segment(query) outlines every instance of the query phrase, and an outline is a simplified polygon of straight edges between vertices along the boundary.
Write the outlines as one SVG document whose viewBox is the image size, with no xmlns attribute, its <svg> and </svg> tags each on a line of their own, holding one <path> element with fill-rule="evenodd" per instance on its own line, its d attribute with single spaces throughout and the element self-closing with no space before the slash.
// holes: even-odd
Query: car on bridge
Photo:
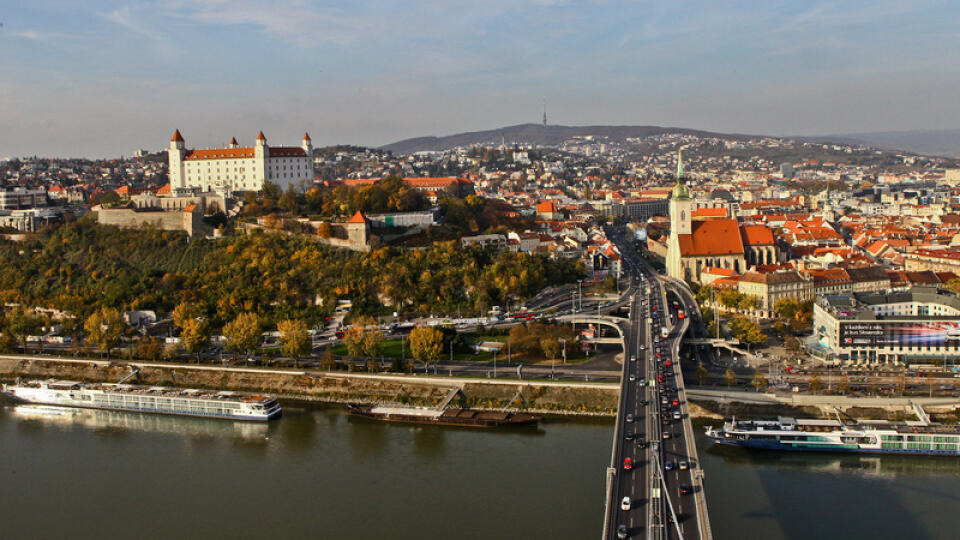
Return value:
<svg viewBox="0 0 960 540">
<path fill-rule="evenodd" d="M 623 468 L 626 470 L 631 470 L 633 465 L 633 461 L 631 457 L 627 457 L 624 459 Z"/>
<path fill-rule="evenodd" d="M 632 506 L 632 502 L 630 497 L 628 496 L 624 496 L 621 502 L 621 509 L 626 511 L 631 510 Z"/>
<path fill-rule="evenodd" d="M 672 461 L 666 461 L 664 464 L 664 469 L 667 471 L 669 471 L 673 469 L 674 467 L 674 465 Z"/>
<path fill-rule="evenodd" d="M 629 534 L 629 532 L 625 524 L 620 524 L 617 529 L 617 538 L 622 540 L 628 538 Z"/>
<path fill-rule="evenodd" d="M 634 415 L 631 413 L 626 415 L 625 420 L 626 422 L 630 423 L 634 421 Z"/>
</svg>

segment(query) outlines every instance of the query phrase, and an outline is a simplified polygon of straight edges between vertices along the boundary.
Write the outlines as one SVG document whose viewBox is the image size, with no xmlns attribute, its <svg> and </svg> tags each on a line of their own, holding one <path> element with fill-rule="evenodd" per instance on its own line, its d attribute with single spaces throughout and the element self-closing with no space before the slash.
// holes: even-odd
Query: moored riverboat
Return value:
<svg viewBox="0 0 960 540">
<path fill-rule="evenodd" d="M 714 444 L 755 449 L 818 452 L 950 456 L 960 456 L 960 426 L 919 422 L 858 421 L 854 422 L 826 419 L 797 419 L 780 416 L 777 420 L 739 420 L 735 418 L 724 423 L 722 428 L 707 427 L 706 435 Z"/>
<path fill-rule="evenodd" d="M 251 421 L 267 421 L 281 416 L 282 410 L 276 398 L 269 396 L 236 392 L 106 383 L 84 383 L 73 381 L 51 379 L 42 381 L 28 381 L 2 385 L 2 392 L 15 401 L 47 405 L 191 416 Z"/>
</svg>

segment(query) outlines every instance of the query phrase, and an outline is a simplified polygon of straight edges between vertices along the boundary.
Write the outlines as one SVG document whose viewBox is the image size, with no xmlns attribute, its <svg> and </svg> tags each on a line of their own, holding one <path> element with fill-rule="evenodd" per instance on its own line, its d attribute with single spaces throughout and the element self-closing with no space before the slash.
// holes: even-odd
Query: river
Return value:
<svg viewBox="0 0 960 540">
<path fill-rule="evenodd" d="M 603 472 L 610 455 L 612 424 L 609 420 L 548 420 L 538 429 L 496 431 L 396 425 L 349 417 L 341 408 L 285 408 L 284 418 L 270 425 L 101 411 L 64 409 L 7 404 L 0 408 L 0 530 L 4 538 L 93 538 L 116 537 L 169 538 L 541 538 L 597 539 L 602 527 Z M 955 538 L 960 524 L 960 460 L 928 458 L 891 458 L 749 453 L 735 449 L 705 450 L 699 439 L 714 533 L 717 540 L 749 538 Z"/>
</svg>

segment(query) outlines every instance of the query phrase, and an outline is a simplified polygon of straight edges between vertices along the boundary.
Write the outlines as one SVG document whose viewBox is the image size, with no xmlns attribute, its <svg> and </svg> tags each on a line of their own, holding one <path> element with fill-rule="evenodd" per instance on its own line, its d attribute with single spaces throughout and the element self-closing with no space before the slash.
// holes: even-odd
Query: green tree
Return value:
<svg viewBox="0 0 960 540">
<path fill-rule="evenodd" d="M 307 354 L 311 351 L 311 344 L 306 325 L 303 321 L 289 319 L 278 322 L 278 330 L 280 334 L 280 343 L 283 354 L 293 359 L 296 367 L 298 365 L 300 356 Z"/>
<path fill-rule="evenodd" d="M 443 350 L 443 333 L 439 330 L 435 328 L 427 326 L 419 326 L 410 332 L 408 341 L 409 343 L 411 354 L 415 359 L 426 364 L 438 361 Z"/>
<path fill-rule="evenodd" d="M 88 341 L 95 343 L 109 358 L 112 349 L 116 347 L 125 329 L 125 324 L 121 313 L 116 309 L 107 307 L 103 307 L 93 313 L 85 320 L 84 329 Z"/>
<path fill-rule="evenodd" d="M 27 337 L 33 335 L 39 334 L 43 325 L 42 319 L 23 312 L 18 310 L 11 315 L 6 324 L 6 331 L 16 338 L 23 348 L 25 353 L 27 349 Z"/>
<path fill-rule="evenodd" d="M 777 315 L 786 319 L 793 319 L 801 309 L 800 302 L 794 298 L 783 298 L 776 301 L 774 305 L 774 311 Z"/>
<path fill-rule="evenodd" d="M 246 312 L 239 315 L 223 327 L 223 332 L 227 342 L 227 346 L 232 350 L 249 354 L 260 346 L 262 339 L 260 318 L 256 313 Z"/>
</svg>

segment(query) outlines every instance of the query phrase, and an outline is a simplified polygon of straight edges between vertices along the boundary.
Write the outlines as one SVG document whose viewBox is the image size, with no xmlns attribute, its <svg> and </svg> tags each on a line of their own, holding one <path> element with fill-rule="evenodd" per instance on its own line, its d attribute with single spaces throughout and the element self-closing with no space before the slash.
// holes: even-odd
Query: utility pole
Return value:
<svg viewBox="0 0 960 540">
<path fill-rule="evenodd" d="M 453 339 L 451 339 L 450 344 L 450 361 L 452 364 L 453 360 Z"/>
<path fill-rule="evenodd" d="M 562 345 L 562 349 L 563 361 L 564 365 L 567 361 L 566 346 L 566 339 L 561 338 L 560 341 Z"/>
</svg>

